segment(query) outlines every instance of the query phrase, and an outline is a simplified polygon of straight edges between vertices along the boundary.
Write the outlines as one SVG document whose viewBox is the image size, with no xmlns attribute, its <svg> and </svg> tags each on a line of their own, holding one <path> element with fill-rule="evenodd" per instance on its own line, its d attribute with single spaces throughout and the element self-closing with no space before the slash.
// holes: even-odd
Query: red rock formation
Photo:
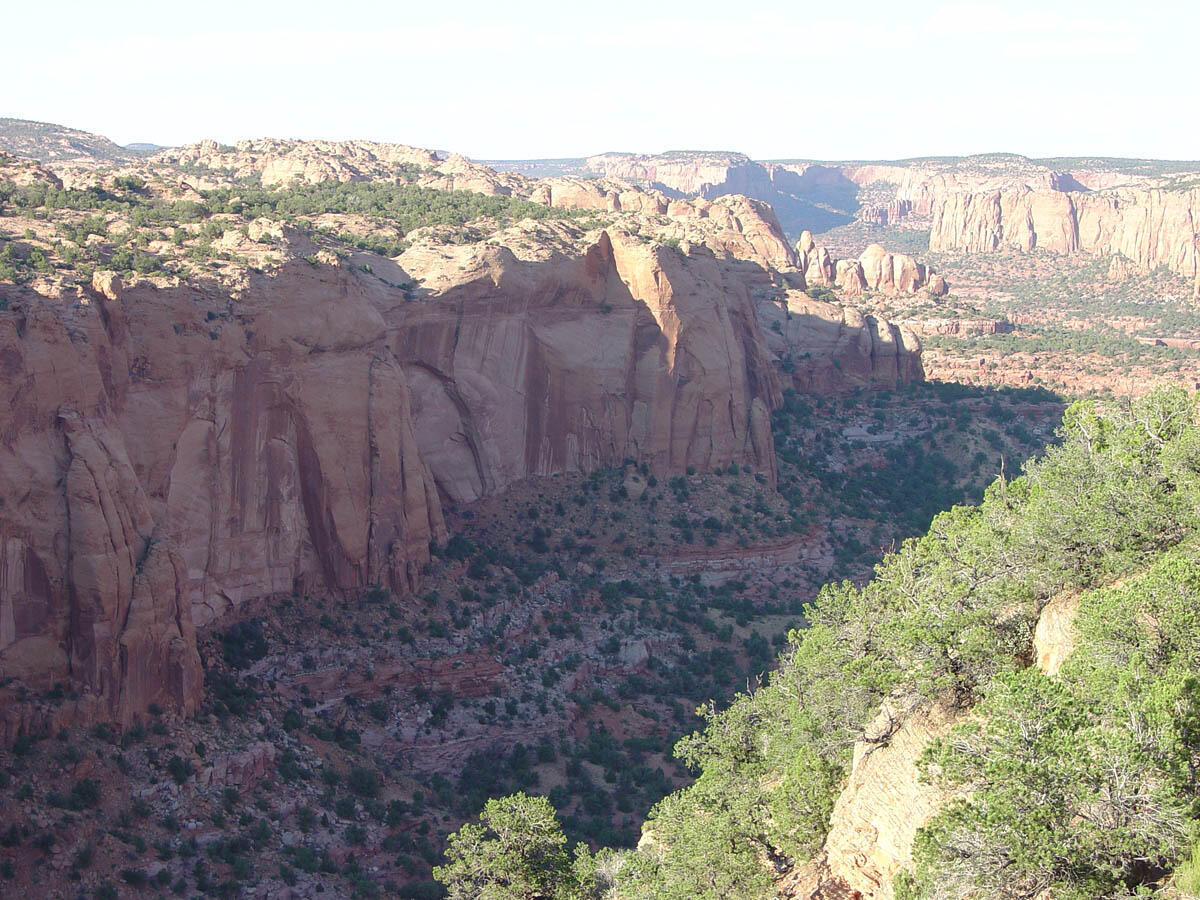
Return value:
<svg viewBox="0 0 1200 900">
<path fill-rule="evenodd" d="M 348 591 L 379 582 L 397 590 L 409 590 L 428 555 L 428 541 L 444 536 L 436 492 L 416 448 L 402 369 L 386 349 L 382 319 L 361 283 L 343 271 L 297 263 L 274 278 L 255 276 L 232 317 L 230 296 L 184 287 L 165 290 L 97 281 L 110 292 L 85 294 L 81 306 L 30 294 L 9 296 L 9 312 L 0 313 L 0 383 L 14 400 L 0 417 L 0 544 L 0 671 L 40 688 L 59 681 L 82 695 L 72 714 L 127 723 L 152 703 L 189 711 L 199 698 L 201 679 L 192 628 L 244 599 L 307 584 Z"/>
<path fill-rule="evenodd" d="M 1200 279 L 1200 190 L 1172 190 L 1129 186 L 1094 192 L 1035 189 L 1024 184 L 981 191 L 959 189 L 933 192 L 930 250 L 955 250 L 967 252 L 989 252 L 1001 249 L 1029 250 L 1037 248 L 1066 253 L 1081 252 L 1125 257 L 1144 270 L 1162 265 L 1190 279 Z"/>
<path fill-rule="evenodd" d="M 437 294 L 436 302 L 398 311 L 393 321 L 396 352 L 405 362 L 413 394 L 416 431 L 439 488 L 455 500 L 474 500 L 529 475 L 594 468 L 630 457 L 646 460 L 657 472 L 678 471 L 688 465 L 709 468 L 738 460 L 773 473 L 768 417 L 778 395 L 746 288 L 738 273 L 698 247 L 689 255 L 605 234 L 585 255 L 534 263 L 520 261 L 507 249 L 483 245 L 436 249 L 413 248 L 400 259 L 405 268 Z"/>
<path fill-rule="evenodd" d="M 913 293 L 925 287 L 933 296 L 940 296 L 946 292 L 945 280 L 939 277 L 935 280 L 931 271 L 910 256 L 890 253 L 878 244 L 872 244 L 865 249 L 858 260 L 864 284 L 868 289 L 884 293 Z"/>
<path fill-rule="evenodd" d="M 817 247 L 810 232 L 804 231 L 797 242 L 796 249 L 799 267 L 803 273 L 806 286 L 837 286 L 847 298 L 860 296 L 868 290 L 886 294 L 908 294 L 923 290 L 934 297 L 944 296 L 949 290 L 944 278 L 908 255 L 890 253 L 878 244 L 869 245 L 857 260 L 834 260 L 825 247 Z"/>
<path fill-rule="evenodd" d="M 250 273 L 242 290 L 133 284 L 101 276 L 73 302 L 5 288 L 8 309 L 0 313 L 0 384 L 11 399 L 0 420 L 0 673 L 39 689 L 61 681 L 73 699 L 45 715 L 7 704 L 1 737 L 55 723 L 102 718 L 128 723 L 152 703 L 188 712 L 200 697 L 201 679 L 193 629 L 252 597 L 297 589 L 348 593 L 379 583 L 400 594 L 415 587 L 431 541 L 445 538 L 440 498 L 474 499 L 532 474 L 585 469 L 634 456 L 662 473 L 743 463 L 775 477 L 768 415 L 780 392 L 747 285 L 770 278 L 757 264 L 723 259 L 700 245 L 686 253 L 636 239 L 603 235 L 593 245 L 523 260 L 495 244 L 442 247 L 420 243 L 402 256 L 392 283 L 354 268 L 292 260 L 272 275 Z M 422 284 L 415 302 L 393 283 L 411 280 Z"/>
<path fill-rule="evenodd" d="M 914 319 L 898 322 L 918 335 L 982 335 L 1011 333 L 1014 329 L 1013 323 L 1002 320 L 980 319 Z"/>
<path fill-rule="evenodd" d="M 837 393 L 843 390 L 864 387 L 891 389 L 923 378 L 919 340 L 909 329 L 872 316 L 866 316 L 856 309 L 837 306 L 793 294 L 788 297 L 785 308 L 770 300 L 758 303 L 759 314 L 765 326 L 768 346 L 779 358 L 795 389 L 807 393 Z"/>
</svg>

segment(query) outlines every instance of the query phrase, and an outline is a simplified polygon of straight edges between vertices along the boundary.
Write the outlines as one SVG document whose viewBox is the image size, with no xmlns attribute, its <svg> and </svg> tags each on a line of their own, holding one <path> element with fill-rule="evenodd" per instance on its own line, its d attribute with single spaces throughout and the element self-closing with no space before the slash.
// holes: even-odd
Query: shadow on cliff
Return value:
<svg viewBox="0 0 1200 900">
<path fill-rule="evenodd" d="M 789 235 L 798 235 L 803 229 L 817 233 L 850 223 L 860 206 L 858 199 L 859 186 L 847 178 L 840 168 L 812 165 L 801 174 L 781 167 L 773 171 L 772 181 L 778 196 L 773 202 L 781 224 Z"/>
<path fill-rule="evenodd" d="M 844 175 L 840 168 L 812 164 L 801 173 L 779 166 L 766 167 L 757 163 L 734 170 L 723 184 L 706 187 L 701 193 L 707 198 L 740 193 L 771 204 L 785 232 L 794 237 L 806 230 L 818 233 L 852 222 L 856 211 L 861 207 L 858 198 L 859 186 Z"/>
</svg>

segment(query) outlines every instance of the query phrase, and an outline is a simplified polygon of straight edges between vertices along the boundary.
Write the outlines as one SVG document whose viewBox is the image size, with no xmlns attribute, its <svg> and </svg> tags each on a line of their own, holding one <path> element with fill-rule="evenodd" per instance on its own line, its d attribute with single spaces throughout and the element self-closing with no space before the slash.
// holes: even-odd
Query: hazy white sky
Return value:
<svg viewBox="0 0 1200 900">
<path fill-rule="evenodd" d="M 223 141 L 262 136 L 388 140 L 462 152 L 478 158 L 581 156 L 606 150 L 735 149 L 759 158 L 882 158 L 1003 151 L 1031 154 L 1200 158 L 1200 69 L 1196 64 L 1200 14 L 1194 0 L 1060 0 L 987 2 L 733 2 L 519 2 L 371 2 L 364 0 L 265 2 L 57 2 L 12 4 L 4 11 L 4 94 L 0 114 L 55 122 L 107 135 L 116 141 L 179 144 L 209 137 Z"/>
</svg>

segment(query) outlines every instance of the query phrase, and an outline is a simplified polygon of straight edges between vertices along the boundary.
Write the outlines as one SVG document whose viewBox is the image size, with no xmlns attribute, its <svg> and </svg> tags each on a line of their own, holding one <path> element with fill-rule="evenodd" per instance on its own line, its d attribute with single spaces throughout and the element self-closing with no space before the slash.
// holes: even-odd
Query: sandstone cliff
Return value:
<svg viewBox="0 0 1200 900">
<path fill-rule="evenodd" d="M 386 348 L 383 322 L 368 288 L 344 272 L 298 263 L 271 278 L 258 276 L 235 304 L 229 295 L 186 287 L 162 290 L 144 284 L 126 289 L 110 279 L 72 303 L 27 293 L 10 298 L 3 320 L 2 379 L 13 401 L 0 419 L 0 494 L 7 499 L 0 518 L 5 553 L 0 615 L 0 669 L 36 687 L 62 681 L 100 708 L 79 712 L 126 722 L 152 702 L 187 710 L 197 701 L 201 682 L 192 629 L 247 598 L 298 587 L 350 591 L 378 582 L 399 591 L 412 588 L 431 541 L 444 535 L 435 488 L 415 447 L 403 370 Z"/>
<path fill-rule="evenodd" d="M 832 393 L 865 387 L 892 389 L 923 378 L 919 339 L 909 329 L 854 309 L 814 300 L 802 293 L 789 292 L 784 304 L 763 300 L 758 303 L 758 312 L 765 329 L 768 347 L 780 359 L 783 372 L 796 390 L 807 393 Z"/>
<path fill-rule="evenodd" d="M 1200 298 L 1200 193 L 1193 174 L 1178 166 L 1115 165 L 1105 160 L 1036 161 L 1008 153 L 896 163 L 838 164 L 756 162 L 741 154 L 679 153 L 657 155 L 609 154 L 587 158 L 588 170 L 681 195 L 710 198 L 739 193 L 773 205 L 785 230 L 794 235 L 806 229 L 819 231 L 857 219 L 876 225 L 893 225 L 911 217 L 930 223 L 930 249 L 935 251 L 992 252 L 1004 248 L 1026 250 L 1037 248 L 1066 253 L 1082 252 L 1125 257 L 1144 270 L 1162 265 L 1196 283 L 1195 292 Z M 832 278 L 818 266 L 812 284 L 829 284 Z M 1050 163 L 1072 165 L 1071 171 L 1056 170 Z M 807 276 L 812 263 L 801 267 Z"/>
<path fill-rule="evenodd" d="M 930 241 L 931 249 L 986 252 L 1008 247 L 1023 250 L 1039 248 L 1062 252 L 1081 251 L 1105 255 L 1119 255 L 1146 269 L 1162 265 L 1193 280 L 1200 274 L 1200 190 L 1168 191 L 1157 189 L 1123 188 L 1097 193 L 1039 191 L 1021 187 L 985 193 L 956 193 L 939 200 L 935 206 Z"/>
<path fill-rule="evenodd" d="M 202 185 L 255 175 L 266 184 L 383 179 L 435 188 L 469 188 L 601 215 L 480 219 L 464 244 L 458 228 L 434 223 L 403 233 L 406 250 L 393 258 L 352 249 L 354 237 L 387 226 L 379 217 L 321 212 L 309 230 L 226 211 L 210 216 L 217 235 L 194 256 L 153 233 L 140 245 L 161 261 L 153 276 L 123 279 L 102 270 L 84 287 L 68 261 L 0 286 L 0 383 L 12 400 L 0 418 L 0 676 L 40 691 L 61 682 L 66 700 L 52 708 L 7 702 L 0 736 L 104 717 L 127 724 L 152 704 L 189 711 L 202 694 L 194 631 L 253 598 L 285 593 L 352 595 L 378 584 L 400 596 L 415 589 L 434 543 L 447 537 L 441 505 L 479 500 L 526 478 L 639 460 L 659 475 L 744 464 L 775 482 L 770 412 L 780 401 L 781 375 L 804 391 L 892 385 L 920 377 L 919 346 L 909 333 L 855 311 L 794 297 L 791 313 L 759 309 L 787 281 L 798 281 L 797 258 L 769 205 L 740 196 L 681 198 L 614 180 L 530 179 L 399 145 L 262 140 L 229 147 L 207 142 L 166 152 L 118 171 L 146 176 L 166 200 L 203 200 Z M 6 242 L 22 234 L 53 259 L 52 226 L 15 212 L 0 219 Z M 66 173 L 80 187 L 112 185 L 117 171 L 85 172 Z M 762 316 L 787 316 L 777 335 L 763 328 Z M 132 227 L 113 213 L 104 231 Z"/>
<path fill-rule="evenodd" d="M 61 681 L 79 700 L 57 716 L 128 721 L 152 703 L 189 710 L 199 697 L 201 680 L 193 630 L 252 597 L 291 590 L 353 592 L 378 583 L 400 594 L 415 587 L 431 541 L 445 539 L 441 499 L 473 500 L 529 475 L 578 470 L 637 457 L 661 473 L 745 463 L 774 478 L 769 416 L 779 391 L 743 274 L 701 246 L 686 255 L 663 245 L 604 234 L 579 247 L 548 226 L 525 259 L 498 243 L 446 247 L 420 242 L 391 265 L 373 256 L 379 276 L 357 265 L 315 264 L 295 258 L 312 248 L 292 232 L 293 256 L 270 275 L 249 273 L 241 289 L 96 279 L 94 288 L 56 298 L 8 286 L 0 319 L 0 378 L 11 401 L 0 418 L 0 673 L 41 689 Z M 26 717 L 11 720 L 4 737 L 36 724 Z"/>
<path fill-rule="evenodd" d="M 518 259 L 511 250 L 486 245 L 412 248 L 398 262 L 433 295 L 430 302 L 394 311 L 389 318 L 396 353 L 405 363 L 413 393 L 417 434 L 440 489 L 454 500 L 474 500 L 529 475 L 589 469 L 631 457 L 646 461 L 658 472 L 678 471 L 690 464 L 705 469 L 737 460 L 774 472 L 768 419 L 779 397 L 745 282 L 702 247 L 687 256 L 668 248 L 604 234 L 581 255 L 554 254 L 544 261 Z"/>
<path fill-rule="evenodd" d="M 848 178 L 839 167 L 810 163 L 788 164 L 759 162 L 739 153 L 675 152 L 652 156 L 622 153 L 610 153 L 589 157 L 584 164 L 587 170 L 611 178 L 617 178 L 664 191 L 674 196 L 694 196 L 709 199 L 730 195 L 742 195 L 771 205 L 788 233 L 794 235 L 805 229 L 822 230 L 851 222 L 859 205 L 857 200 L 858 186 Z"/>
<path fill-rule="evenodd" d="M 528 199 L 553 207 L 618 212 L 631 212 L 667 218 L 674 237 L 703 242 L 724 255 L 758 261 L 765 267 L 787 268 L 797 265 L 798 260 L 773 210 L 768 204 L 739 195 L 719 197 L 715 202 L 704 198 L 672 199 L 657 190 L 644 190 L 622 181 L 558 177 L 541 180 L 531 187 Z"/>
</svg>

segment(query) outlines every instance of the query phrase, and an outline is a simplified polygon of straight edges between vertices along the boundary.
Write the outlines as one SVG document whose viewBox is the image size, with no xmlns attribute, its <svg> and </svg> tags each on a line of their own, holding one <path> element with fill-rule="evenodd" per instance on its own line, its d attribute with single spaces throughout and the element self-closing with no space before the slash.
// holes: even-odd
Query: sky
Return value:
<svg viewBox="0 0 1200 900">
<path fill-rule="evenodd" d="M 116 141 L 176 145 L 209 138 L 225 142 L 260 136 L 394 141 L 487 159 L 575 157 L 613 150 L 653 153 L 671 149 L 739 150 L 759 159 L 884 159 L 1006 151 L 1037 157 L 1094 155 L 1178 159 L 1200 159 L 1200 73 L 1195 46 L 1200 7 L 1191 0 L 1004 2 L 733 2 L 545 2 L 432 0 L 293 2 L 50 2 L 5 9 L 3 116 L 49 121 L 102 134 Z"/>
</svg>

